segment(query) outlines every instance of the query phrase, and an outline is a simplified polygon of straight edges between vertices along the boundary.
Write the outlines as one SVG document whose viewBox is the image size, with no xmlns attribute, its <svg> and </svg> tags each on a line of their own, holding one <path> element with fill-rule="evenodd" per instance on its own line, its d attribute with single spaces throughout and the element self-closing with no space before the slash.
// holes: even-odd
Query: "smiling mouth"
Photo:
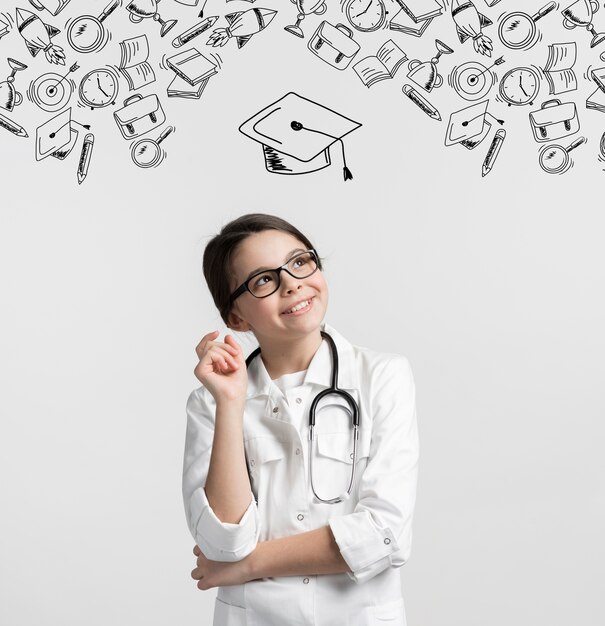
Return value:
<svg viewBox="0 0 605 626">
<path fill-rule="evenodd" d="M 290 309 L 282 313 L 282 315 L 289 315 L 301 311 L 307 310 L 311 305 L 314 296 L 310 298 L 301 302 Z"/>
</svg>

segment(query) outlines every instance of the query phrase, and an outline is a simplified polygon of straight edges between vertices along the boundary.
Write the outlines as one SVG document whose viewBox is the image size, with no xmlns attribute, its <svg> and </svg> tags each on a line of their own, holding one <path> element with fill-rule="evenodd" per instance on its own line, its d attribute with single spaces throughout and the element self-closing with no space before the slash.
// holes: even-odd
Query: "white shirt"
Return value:
<svg viewBox="0 0 605 626">
<path fill-rule="evenodd" d="M 269 376 L 260 355 L 253 359 L 248 369 L 248 386 L 243 424 L 246 459 L 251 479 L 251 503 L 238 524 L 220 522 L 210 506 L 204 490 L 212 448 L 215 413 L 214 397 L 202 386 L 192 392 L 187 403 L 187 426 L 183 474 L 183 494 L 187 524 L 197 544 L 208 559 L 219 561 L 240 561 L 254 550 L 258 542 L 289 536 L 329 525 L 342 555 L 351 570 L 341 574 L 273 577 L 218 588 L 213 626 L 373 626 L 377 624 L 405 626 L 406 622 L 399 569 L 410 557 L 419 450 L 413 375 L 407 358 L 352 345 L 334 329 L 323 322 L 322 327 L 335 341 L 339 357 L 338 387 L 347 390 L 359 404 L 360 426 L 355 477 L 349 499 L 333 505 L 315 501 L 309 480 L 308 455 L 309 407 L 316 394 L 330 386 L 332 363 L 328 342 L 323 341 L 310 363 L 301 385 L 281 391 Z M 344 493 L 350 480 L 353 444 L 350 414 L 343 399 L 330 395 L 316 410 L 313 482 L 318 495 L 326 500 Z"/>
</svg>

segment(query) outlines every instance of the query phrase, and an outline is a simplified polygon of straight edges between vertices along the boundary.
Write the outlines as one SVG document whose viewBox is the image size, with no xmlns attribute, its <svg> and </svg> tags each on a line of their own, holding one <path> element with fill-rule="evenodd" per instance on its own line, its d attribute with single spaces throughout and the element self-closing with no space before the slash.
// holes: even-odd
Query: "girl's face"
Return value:
<svg viewBox="0 0 605 626">
<path fill-rule="evenodd" d="M 282 338 L 292 339 L 305 336 L 317 330 L 324 318 L 328 300 L 328 290 L 322 271 L 318 269 L 308 278 L 297 279 L 283 270 L 280 274 L 280 286 L 274 293 L 264 298 L 257 298 L 247 291 L 239 296 L 234 302 L 229 318 L 231 328 L 241 331 L 252 330 L 260 344 L 265 337 L 271 340 Z M 231 269 L 235 277 L 231 286 L 231 293 L 252 274 L 263 269 L 273 269 L 282 265 L 299 252 L 305 251 L 307 247 L 295 237 L 282 231 L 268 230 L 251 234 L 239 244 L 233 257 Z M 303 301 L 309 301 L 308 307 L 293 313 L 285 313 L 294 306 Z"/>
</svg>

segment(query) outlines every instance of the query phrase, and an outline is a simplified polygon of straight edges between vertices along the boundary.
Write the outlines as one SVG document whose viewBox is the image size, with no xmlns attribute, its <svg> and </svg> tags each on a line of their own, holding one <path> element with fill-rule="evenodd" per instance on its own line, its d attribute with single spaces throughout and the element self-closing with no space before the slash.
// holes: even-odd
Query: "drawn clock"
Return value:
<svg viewBox="0 0 605 626">
<path fill-rule="evenodd" d="M 526 67 L 519 67 L 511 70 L 506 73 L 501 80 L 499 87 L 499 92 L 501 96 L 509 105 L 521 106 L 533 103 L 540 89 L 540 78 L 538 74 L 534 69 Z"/>
<path fill-rule="evenodd" d="M 108 69 L 95 69 L 84 76 L 80 83 L 79 92 L 79 97 L 84 104 L 91 107 L 91 109 L 104 107 L 115 104 L 119 89 L 119 83 L 117 75 L 112 71 Z"/>
<path fill-rule="evenodd" d="M 350 0 L 346 8 L 345 14 L 350 24 L 356 29 L 363 32 L 371 32 L 376 30 L 383 26 L 386 20 L 387 11 L 383 0 Z"/>
</svg>

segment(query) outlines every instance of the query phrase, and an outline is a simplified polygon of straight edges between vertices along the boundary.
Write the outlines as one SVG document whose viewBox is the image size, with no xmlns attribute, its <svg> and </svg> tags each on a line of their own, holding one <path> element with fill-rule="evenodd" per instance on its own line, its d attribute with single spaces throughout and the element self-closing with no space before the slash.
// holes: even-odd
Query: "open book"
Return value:
<svg viewBox="0 0 605 626">
<path fill-rule="evenodd" d="M 390 38 L 381 47 L 378 51 L 375 56 L 370 56 L 363 59 L 356 63 L 353 68 L 366 87 L 370 87 L 377 82 L 392 78 L 400 67 L 408 58 L 405 52 L 398 47 Z"/>
<path fill-rule="evenodd" d="M 550 94 L 559 94 L 577 89 L 577 78 L 572 68 L 576 61 L 577 53 L 576 42 L 562 43 L 549 44 L 549 50 L 547 63 L 543 70 L 549 84 L 549 90 Z"/>
<path fill-rule="evenodd" d="M 136 37 L 124 40 L 120 43 L 121 49 L 121 58 L 119 69 L 126 78 L 129 84 L 130 90 L 138 89 L 146 85 L 153 83 L 156 79 L 154 72 L 151 66 L 148 62 L 149 52 L 149 47 L 146 35 L 141 35 Z"/>
</svg>

